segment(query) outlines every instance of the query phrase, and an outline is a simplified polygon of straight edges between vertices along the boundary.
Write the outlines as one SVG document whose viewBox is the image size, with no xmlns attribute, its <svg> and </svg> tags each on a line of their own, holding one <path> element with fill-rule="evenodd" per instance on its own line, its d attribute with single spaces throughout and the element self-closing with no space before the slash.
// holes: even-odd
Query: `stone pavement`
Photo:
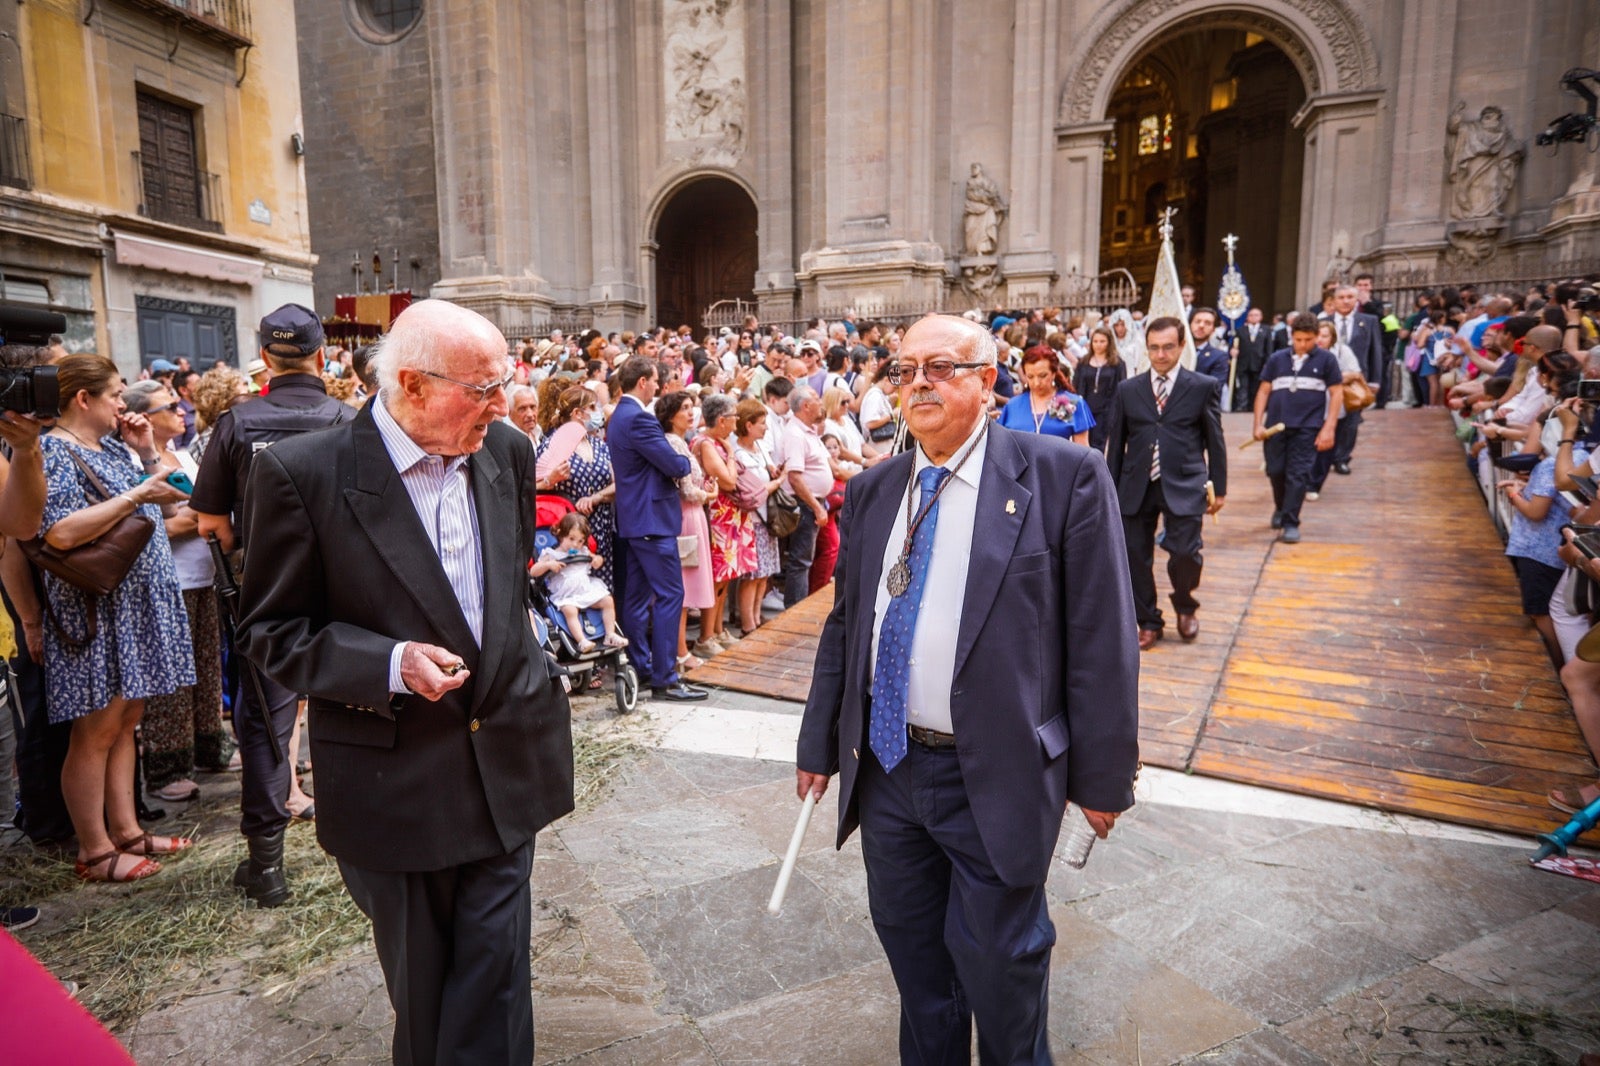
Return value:
<svg viewBox="0 0 1600 1066">
<path fill-rule="evenodd" d="M 1524 841 L 1155 771 L 1140 782 L 1140 800 L 1080 873 L 1058 864 L 1048 887 L 1057 931 L 1050 1018 L 1056 1061 L 1069 1064 L 1570 1063 L 1600 1043 L 1600 886 L 1526 869 Z M 721 692 L 703 708 L 654 708 L 618 724 L 601 701 L 580 700 L 580 728 L 633 730 L 645 743 L 596 807 L 555 824 L 538 839 L 533 877 L 535 1005 L 539 1062 L 583 1064 L 876 1064 L 896 1061 L 897 997 L 869 921 L 859 843 L 832 849 L 833 794 L 818 807 L 782 916 L 764 910 L 795 819 L 791 741 L 799 707 Z M 386 1063 L 390 1014 L 375 958 L 368 948 L 329 962 L 292 991 L 229 988 L 152 1011 L 123 1036 L 141 1063 Z"/>
</svg>

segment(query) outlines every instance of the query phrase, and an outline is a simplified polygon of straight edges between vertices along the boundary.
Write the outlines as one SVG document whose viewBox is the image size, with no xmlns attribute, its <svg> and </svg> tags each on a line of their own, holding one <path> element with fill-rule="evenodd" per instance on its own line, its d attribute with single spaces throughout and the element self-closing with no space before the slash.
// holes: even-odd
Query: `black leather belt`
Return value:
<svg viewBox="0 0 1600 1066">
<path fill-rule="evenodd" d="M 944 749 L 956 747 L 956 739 L 955 734 L 937 731 L 908 723 L 907 730 L 910 740 L 926 748 L 933 749 Z"/>
</svg>

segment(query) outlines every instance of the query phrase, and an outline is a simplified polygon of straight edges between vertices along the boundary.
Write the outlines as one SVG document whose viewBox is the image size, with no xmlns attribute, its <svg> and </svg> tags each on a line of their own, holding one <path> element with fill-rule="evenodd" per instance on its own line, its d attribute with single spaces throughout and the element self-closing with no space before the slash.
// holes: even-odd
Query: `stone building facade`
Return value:
<svg viewBox="0 0 1600 1066">
<path fill-rule="evenodd" d="M 154 358 L 185 356 L 200 368 L 216 361 L 248 362 L 258 348 L 254 330 L 261 314 L 287 301 L 311 303 L 313 266 L 301 156 L 300 106 L 293 6 L 244 0 L 30 0 L 0 7 L 0 299 L 66 314 L 68 348 L 109 354 L 130 379 Z"/>
<path fill-rule="evenodd" d="M 362 280 L 351 269 L 378 250 L 401 261 L 391 280 L 480 308 L 510 330 L 573 316 L 609 328 L 700 319 L 715 301 L 746 300 L 772 321 L 824 308 L 890 309 L 1049 302 L 1119 268 L 1147 290 L 1157 212 L 1177 206 L 1180 271 L 1204 292 L 1213 291 L 1225 262 L 1221 237 L 1239 235 L 1238 259 L 1260 302 L 1276 310 L 1308 303 L 1324 278 L 1357 270 L 1510 279 L 1591 254 L 1600 243 L 1600 158 L 1572 144 L 1552 154 L 1531 141 L 1552 117 L 1578 108 L 1558 80 L 1571 67 L 1600 67 L 1600 15 L 1593 0 L 1549 0 L 1513 9 L 1492 0 L 548 0 L 298 0 L 318 307 Z"/>
</svg>

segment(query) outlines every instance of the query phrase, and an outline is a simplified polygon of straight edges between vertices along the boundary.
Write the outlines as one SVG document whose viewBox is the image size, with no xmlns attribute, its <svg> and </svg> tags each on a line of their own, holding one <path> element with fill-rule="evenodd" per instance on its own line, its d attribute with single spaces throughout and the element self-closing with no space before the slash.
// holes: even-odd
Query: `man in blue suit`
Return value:
<svg viewBox="0 0 1600 1066">
<path fill-rule="evenodd" d="M 1193 310 L 1189 319 L 1189 329 L 1195 345 L 1196 357 L 1195 372 L 1212 377 L 1225 389 L 1228 383 L 1231 362 L 1229 349 L 1216 335 L 1219 319 L 1217 312 L 1211 308 L 1201 307 Z"/>
<path fill-rule="evenodd" d="M 1381 409 L 1388 399 L 1389 364 L 1385 355 L 1382 326 L 1379 319 L 1358 309 L 1359 292 L 1354 285 L 1339 285 L 1334 291 L 1332 312 L 1322 317 L 1333 322 L 1338 340 L 1350 348 L 1362 370 L 1363 376 L 1378 398 L 1376 408 Z M 1350 464 L 1363 412 L 1349 412 L 1341 421 L 1331 457 L 1334 472 L 1343 475 L 1351 474 Z"/>
<path fill-rule="evenodd" d="M 684 593 L 677 540 L 682 524 L 682 510 L 676 480 L 691 473 L 690 460 L 672 449 L 659 422 L 649 408 L 657 393 L 657 366 L 651 358 L 638 355 L 627 358 L 617 372 L 623 393 L 606 430 L 616 487 L 617 532 L 624 546 L 621 587 L 621 625 L 630 642 L 629 655 L 657 699 L 691 701 L 707 699 L 708 692 L 679 680 L 676 670 L 676 646 Z"/>
<path fill-rule="evenodd" d="M 797 750 L 797 792 L 820 796 L 840 773 L 838 845 L 860 826 L 872 917 L 901 994 L 900 1054 L 906 1063 L 967 1062 L 974 1018 L 984 1062 L 1048 1062 L 1047 983 L 1053 935 L 1044 888 L 1068 800 L 1075 801 L 1100 837 L 1132 803 L 1137 757 L 1138 642 L 1116 491 L 1100 454 L 1056 437 L 1014 433 L 988 419 L 997 348 L 981 324 L 939 314 L 913 324 L 887 372 L 899 388 L 902 412 L 918 447 L 870 469 L 848 482 L 832 609 L 822 631 Z"/>
</svg>

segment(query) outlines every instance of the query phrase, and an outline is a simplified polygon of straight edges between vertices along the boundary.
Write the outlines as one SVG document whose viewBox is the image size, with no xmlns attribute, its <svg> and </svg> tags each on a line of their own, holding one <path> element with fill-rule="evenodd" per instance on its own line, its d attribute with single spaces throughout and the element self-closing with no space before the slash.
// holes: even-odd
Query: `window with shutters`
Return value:
<svg viewBox="0 0 1600 1066">
<path fill-rule="evenodd" d="M 140 148 L 134 155 L 141 188 L 140 213 L 159 220 L 202 229 L 220 230 L 220 220 L 216 213 L 218 178 L 200 169 L 196 136 L 196 110 L 144 92 L 137 95 Z"/>
</svg>

